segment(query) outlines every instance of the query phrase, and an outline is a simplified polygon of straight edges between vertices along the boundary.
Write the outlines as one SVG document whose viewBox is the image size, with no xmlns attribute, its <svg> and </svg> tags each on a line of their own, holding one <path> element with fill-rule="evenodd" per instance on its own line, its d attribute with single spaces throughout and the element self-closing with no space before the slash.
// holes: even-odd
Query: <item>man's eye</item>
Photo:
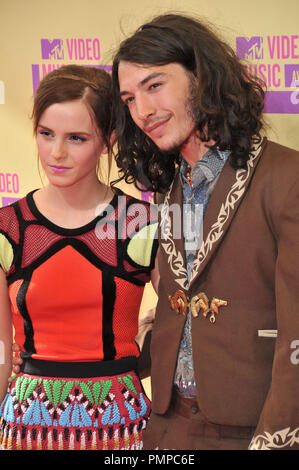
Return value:
<svg viewBox="0 0 299 470">
<path fill-rule="evenodd" d="M 131 104 L 134 100 L 134 97 L 130 97 L 125 100 L 125 104 L 127 105 Z"/>
<path fill-rule="evenodd" d="M 154 89 L 159 87 L 160 85 L 161 87 L 161 83 L 154 83 L 150 85 L 149 89 Z"/>
</svg>

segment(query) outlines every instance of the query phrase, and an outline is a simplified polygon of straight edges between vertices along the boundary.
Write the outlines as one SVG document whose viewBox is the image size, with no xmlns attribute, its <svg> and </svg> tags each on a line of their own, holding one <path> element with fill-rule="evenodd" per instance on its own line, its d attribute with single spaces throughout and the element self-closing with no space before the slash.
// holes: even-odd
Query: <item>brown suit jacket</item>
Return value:
<svg viewBox="0 0 299 470">
<path fill-rule="evenodd" d="M 174 204 L 182 205 L 182 191 L 178 174 L 170 191 L 166 196 L 161 210 L 159 264 L 160 274 L 159 297 L 152 335 L 151 350 L 152 410 L 158 414 L 164 414 L 169 407 L 179 345 L 186 317 L 181 313 L 177 314 L 170 306 L 169 297 L 181 289 L 189 303 L 199 293 L 206 294 L 210 305 L 213 298 L 225 300 L 228 305 L 220 307 L 214 323 L 210 322 L 211 311 L 204 317 L 202 308 L 192 320 L 192 338 L 194 367 L 199 406 L 209 421 L 219 424 L 238 426 L 257 426 L 250 448 L 299 448 L 299 335 L 299 153 L 264 139 L 248 162 L 247 169 L 236 171 L 226 162 L 210 200 L 203 224 L 203 241 L 196 255 L 193 279 L 188 287 L 184 254 L 183 236 L 173 215 L 176 211 Z M 278 330 L 277 338 L 267 336 L 267 330 Z"/>
</svg>

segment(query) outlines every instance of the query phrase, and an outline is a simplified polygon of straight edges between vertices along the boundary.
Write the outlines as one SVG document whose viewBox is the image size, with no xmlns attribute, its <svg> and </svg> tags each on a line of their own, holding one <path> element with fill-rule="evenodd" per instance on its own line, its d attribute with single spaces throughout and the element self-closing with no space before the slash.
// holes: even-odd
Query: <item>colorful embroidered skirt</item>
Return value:
<svg viewBox="0 0 299 470">
<path fill-rule="evenodd" d="M 125 450 L 137 450 L 143 448 L 142 431 L 146 426 L 150 412 L 150 402 L 143 392 L 139 379 L 133 371 L 112 376 L 84 378 L 52 377 L 33 375 L 22 372 L 14 377 L 11 382 L 6 396 L 0 408 L 0 445 L 3 449 L 12 450 Z"/>
</svg>

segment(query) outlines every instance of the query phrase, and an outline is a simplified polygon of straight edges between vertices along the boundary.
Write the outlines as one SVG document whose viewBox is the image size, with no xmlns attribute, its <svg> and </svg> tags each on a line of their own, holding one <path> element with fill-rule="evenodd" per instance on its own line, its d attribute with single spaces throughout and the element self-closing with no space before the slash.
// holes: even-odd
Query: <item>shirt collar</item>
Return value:
<svg viewBox="0 0 299 470">
<path fill-rule="evenodd" d="M 200 183 L 202 182 L 203 176 L 208 182 L 212 182 L 218 175 L 222 169 L 231 151 L 220 151 L 218 147 L 209 148 L 202 158 L 197 161 L 195 165 L 191 170 L 190 174 L 193 184 Z M 180 175 L 182 183 L 186 183 L 189 184 L 186 175 L 187 168 L 189 167 L 188 163 L 182 158 L 180 169 Z"/>
</svg>

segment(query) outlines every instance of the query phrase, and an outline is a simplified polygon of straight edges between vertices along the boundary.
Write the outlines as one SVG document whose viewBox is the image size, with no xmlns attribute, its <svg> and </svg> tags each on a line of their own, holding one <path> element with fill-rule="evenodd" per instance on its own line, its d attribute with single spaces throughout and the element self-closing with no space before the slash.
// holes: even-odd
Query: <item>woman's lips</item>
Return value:
<svg viewBox="0 0 299 470">
<path fill-rule="evenodd" d="M 71 168 L 67 167 L 54 165 L 49 165 L 49 166 L 53 173 L 63 173 L 69 170 Z"/>
</svg>

